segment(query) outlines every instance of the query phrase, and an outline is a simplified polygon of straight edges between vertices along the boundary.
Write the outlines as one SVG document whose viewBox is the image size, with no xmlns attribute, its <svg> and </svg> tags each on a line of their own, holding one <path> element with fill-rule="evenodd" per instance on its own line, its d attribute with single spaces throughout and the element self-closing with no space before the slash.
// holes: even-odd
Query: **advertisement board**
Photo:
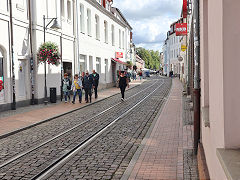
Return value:
<svg viewBox="0 0 240 180">
<path fill-rule="evenodd" d="M 176 36 L 183 36 L 187 35 L 187 23 L 177 23 L 176 26 L 175 33 L 176 31 Z"/>
<path fill-rule="evenodd" d="M 116 58 L 123 58 L 123 52 L 116 52 Z"/>
</svg>

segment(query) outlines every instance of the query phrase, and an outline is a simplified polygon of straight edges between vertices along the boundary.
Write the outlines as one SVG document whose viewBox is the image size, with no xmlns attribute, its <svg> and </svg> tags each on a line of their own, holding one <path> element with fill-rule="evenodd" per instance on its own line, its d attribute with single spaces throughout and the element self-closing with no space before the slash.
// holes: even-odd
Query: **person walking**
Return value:
<svg viewBox="0 0 240 180">
<path fill-rule="evenodd" d="M 121 71 L 121 73 L 118 80 L 119 82 L 119 89 L 120 87 L 122 98 L 121 99 L 123 102 L 125 97 L 124 96 L 127 85 L 129 89 L 129 82 L 127 77 L 125 73 L 123 72 L 125 71 Z"/>
<path fill-rule="evenodd" d="M 83 85 L 85 92 L 85 97 L 86 103 L 88 103 L 90 99 L 90 104 L 91 102 L 92 92 L 93 82 L 93 78 L 91 74 L 90 76 L 88 71 L 86 71 L 84 78 L 84 85 Z M 89 96 L 89 99 L 88 98 Z"/>
<path fill-rule="evenodd" d="M 79 99 L 79 103 L 83 102 L 82 101 L 82 81 L 79 77 L 77 73 L 76 75 L 75 73 L 74 78 L 72 85 L 72 88 L 71 88 L 73 92 L 73 99 L 72 103 L 75 104 L 75 99 L 78 93 Z"/>
<path fill-rule="evenodd" d="M 136 73 L 137 75 L 136 70 L 133 70 L 132 72 L 132 76 L 133 80 L 136 80 Z"/>
<path fill-rule="evenodd" d="M 142 80 L 143 74 L 142 69 L 140 69 L 139 74 L 140 80 Z"/>
<path fill-rule="evenodd" d="M 70 103 L 70 92 L 69 92 L 71 89 L 71 83 L 69 77 L 68 79 L 68 74 L 66 73 L 65 72 L 64 77 L 62 81 L 62 90 L 64 95 L 65 101 L 66 104 L 68 101 L 67 102 L 68 98 Z"/>
<path fill-rule="evenodd" d="M 93 80 L 93 87 L 95 94 L 95 98 L 99 97 L 98 96 L 97 92 L 99 81 L 99 75 L 94 69 L 92 74 Z"/>
</svg>

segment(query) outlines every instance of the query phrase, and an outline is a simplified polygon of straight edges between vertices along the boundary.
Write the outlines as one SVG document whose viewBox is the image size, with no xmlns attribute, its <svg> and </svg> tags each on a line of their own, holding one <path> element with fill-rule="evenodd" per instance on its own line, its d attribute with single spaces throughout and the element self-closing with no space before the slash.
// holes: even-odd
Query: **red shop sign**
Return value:
<svg viewBox="0 0 240 180">
<path fill-rule="evenodd" d="M 177 23 L 176 26 L 175 33 L 176 31 L 176 36 L 183 36 L 187 35 L 187 23 Z"/>
<path fill-rule="evenodd" d="M 116 52 L 116 58 L 123 58 L 123 52 Z"/>
<path fill-rule="evenodd" d="M 183 18 L 187 18 L 188 12 L 187 4 L 187 0 L 183 0 L 183 9 L 182 10 L 183 14 Z"/>
</svg>

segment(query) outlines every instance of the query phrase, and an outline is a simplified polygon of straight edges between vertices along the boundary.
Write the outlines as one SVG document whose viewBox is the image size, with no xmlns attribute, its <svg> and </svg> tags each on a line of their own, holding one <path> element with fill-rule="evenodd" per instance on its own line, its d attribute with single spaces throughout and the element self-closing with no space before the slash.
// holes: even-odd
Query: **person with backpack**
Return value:
<svg viewBox="0 0 240 180">
<path fill-rule="evenodd" d="M 67 102 L 68 98 L 70 103 L 70 92 L 69 92 L 71 89 L 71 83 L 69 77 L 68 79 L 68 74 L 66 73 L 65 72 L 64 77 L 62 81 L 62 90 L 64 95 L 65 101 L 66 104 L 68 101 Z"/>
<path fill-rule="evenodd" d="M 72 88 L 71 88 L 73 92 L 73 99 L 72 103 L 75 104 L 75 99 L 78 93 L 79 99 L 79 103 L 83 102 L 82 101 L 82 81 L 79 77 L 77 73 L 76 75 L 75 73 L 74 78 L 72 85 Z"/>
<path fill-rule="evenodd" d="M 122 97 L 121 100 L 124 101 L 125 95 L 124 96 L 125 92 L 127 86 L 129 89 L 129 82 L 127 77 L 124 71 L 121 71 L 121 73 L 118 80 L 119 84 L 119 89 L 120 87 Z"/>
</svg>

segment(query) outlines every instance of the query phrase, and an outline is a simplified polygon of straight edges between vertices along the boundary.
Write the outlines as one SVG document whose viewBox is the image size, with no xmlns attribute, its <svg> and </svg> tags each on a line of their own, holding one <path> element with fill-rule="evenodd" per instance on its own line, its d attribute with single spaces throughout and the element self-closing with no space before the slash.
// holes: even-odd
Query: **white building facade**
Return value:
<svg viewBox="0 0 240 180">
<path fill-rule="evenodd" d="M 116 8 L 111 7 L 111 2 L 105 1 L 109 3 L 103 4 L 103 1 L 79 0 L 77 3 L 77 18 L 78 24 L 77 28 L 78 50 L 78 60 L 76 63 L 75 73 L 80 73 L 87 70 L 91 72 L 94 68 L 100 75 L 100 87 L 107 87 L 112 86 L 117 79 L 117 70 L 124 70 L 124 63 L 131 60 L 131 53 L 132 55 L 131 46 L 132 42 L 131 41 L 130 36 L 132 28 L 127 22 L 119 10 Z M 121 53 L 122 57 L 117 58 L 115 53 Z"/>
<path fill-rule="evenodd" d="M 111 7 L 112 1 L 110 0 L 103 1 L 95 0 L 48 0 L 41 1 L 23 0 L 12 0 L 12 5 L 9 0 L 0 0 L 0 25 L 1 29 L 0 38 L 0 111 L 10 109 L 14 101 L 14 93 L 17 107 L 28 105 L 32 103 L 36 104 L 44 102 L 45 72 L 44 64 L 38 63 L 37 56 L 38 47 L 44 42 L 43 19 L 44 14 L 46 18 L 45 24 L 48 24 L 53 18 L 57 18 L 58 23 L 61 25 L 61 29 L 57 30 L 51 29 L 52 21 L 46 29 L 45 37 L 46 42 L 50 41 L 58 45 L 61 56 L 61 64 L 57 66 L 46 64 L 46 72 L 47 96 L 49 99 L 50 93 L 49 88 L 54 87 L 59 98 L 61 94 L 61 75 L 65 72 L 69 74 L 72 79 L 72 74 L 78 74 L 83 71 L 96 69 L 100 76 L 100 83 L 102 87 L 113 85 L 116 80 L 116 71 L 124 69 L 124 63 L 132 59 L 130 48 L 132 46 L 131 33 L 131 27 L 118 9 Z M 120 53 L 122 58 L 116 59 L 116 52 Z M 12 19 L 10 16 L 10 7 L 12 7 Z"/>
</svg>

